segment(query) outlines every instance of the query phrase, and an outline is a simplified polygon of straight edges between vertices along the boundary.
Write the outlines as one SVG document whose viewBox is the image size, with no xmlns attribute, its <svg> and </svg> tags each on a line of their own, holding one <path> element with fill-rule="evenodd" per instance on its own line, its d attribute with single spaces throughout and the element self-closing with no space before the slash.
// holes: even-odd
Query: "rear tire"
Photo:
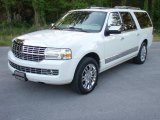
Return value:
<svg viewBox="0 0 160 120">
<path fill-rule="evenodd" d="M 98 65 L 95 59 L 88 57 L 86 57 L 82 59 L 77 68 L 75 73 L 74 78 L 71 84 L 71 86 L 73 90 L 74 91 L 81 94 L 87 94 L 94 90 L 94 89 L 97 84 L 98 77 L 98 73 L 99 69 L 98 70 Z"/>
<path fill-rule="evenodd" d="M 137 57 L 136 56 L 133 60 L 134 63 L 138 64 L 142 64 L 146 61 L 147 55 L 147 46 L 146 42 L 143 42 L 141 46 L 138 54 Z"/>
</svg>

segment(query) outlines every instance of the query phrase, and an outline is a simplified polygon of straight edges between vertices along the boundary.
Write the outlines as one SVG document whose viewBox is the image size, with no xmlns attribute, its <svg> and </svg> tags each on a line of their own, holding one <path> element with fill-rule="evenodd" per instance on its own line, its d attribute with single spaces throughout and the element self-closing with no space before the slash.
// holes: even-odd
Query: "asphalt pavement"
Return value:
<svg viewBox="0 0 160 120">
<path fill-rule="evenodd" d="M 80 95 L 73 92 L 68 85 L 60 86 L 50 85 L 39 83 L 29 82 L 25 82 L 17 80 L 12 76 L 8 68 L 7 63 L 7 53 L 9 49 L 8 47 L 0 47 L 0 120 L 160 120 L 160 43 L 153 43 L 148 53 L 148 57 L 146 63 L 142 65 L 137 65 L 130 62 L 127 62 L 120 65 L 100 74 L 98 85 L 95 90 L 91 93 L 87 95 Z"/>
</svg>

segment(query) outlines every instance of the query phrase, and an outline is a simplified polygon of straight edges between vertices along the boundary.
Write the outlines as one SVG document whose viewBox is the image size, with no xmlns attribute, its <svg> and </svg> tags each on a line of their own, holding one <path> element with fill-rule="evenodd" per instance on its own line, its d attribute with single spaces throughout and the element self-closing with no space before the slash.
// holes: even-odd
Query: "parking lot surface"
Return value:
<svg viewBox="0 0 160 120">
<path fill-rule="evenodd" d="M 95 90 L 91 93 L 87 95 L 79 95 L 71 91 L 69 85 L 60 86 L 48 85 L 40 83 L 29 82 L 25 82 L 17 80 L 12 76 L 7 66 L 7 51 L 10 49 L 7 47 L 1 47 L 0 50 L 0 120 L 160 120 L 160 43 L 153 43 L 152 47 L 148 50 L 148 57 L 146 63 L 142 65 L 137 65 L 130 62 L 127 62 L 120 65 L 100 74 L 99 78 L 98 85 Z"/>
</svg>

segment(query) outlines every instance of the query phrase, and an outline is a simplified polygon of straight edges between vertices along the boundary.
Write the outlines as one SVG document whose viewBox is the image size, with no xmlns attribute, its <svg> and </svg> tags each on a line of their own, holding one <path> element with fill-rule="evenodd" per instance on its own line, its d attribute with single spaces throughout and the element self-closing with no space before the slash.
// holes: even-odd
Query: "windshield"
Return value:
<svg viewBox="0 0 160 120">
<path fill-rule="evenodd" d="M 56 23 L 54 28 L 57 29 L 68 30 L 72 30 L 84 32 L 100 32 L 103 26 L 107 13 L 105 12 L 86 11 L 73 11 L 75 12 L 70 12 Z"/>
</svg>

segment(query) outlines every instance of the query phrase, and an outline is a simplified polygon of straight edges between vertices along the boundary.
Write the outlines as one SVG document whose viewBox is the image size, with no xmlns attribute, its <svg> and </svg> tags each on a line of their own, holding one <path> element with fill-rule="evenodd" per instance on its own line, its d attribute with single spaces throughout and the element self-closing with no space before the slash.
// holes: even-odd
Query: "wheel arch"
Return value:
<svg viewBox="0 0 160 120">
<path fill-rule="evenodd" d="M 71 83 L 72 89 L 79 93 L 86 94 L 90 92 L 95 88 L 93 88 L 91 91 L 87 92 L 82 92 L 84 91 L 80 88 L 82 87 L 78 87 L 78 80 L 77 82 L 78 79 L 77 74 L 77 72 L 78 74 L 80 69 L 77 68 L 81 67 L 79 66 L 83 64 L 80 64 L 86 61 L 84 60 L 90 60 L 94 59 L 97 63 L 97 65 L 96 65 L 98 68 L 99 70 L 100 64 L 100 58 L 98 54 L 94 52 L 91 52 L 86 54 L 82 57 L 81 58 L 78 63 L 75 70 L 74 75 L 74 77 Z M 95 87 L 97 83 L 98 82 L 96 82 L 94 87 Z M 91 59 L 86 59 L 88 58 L 93 58 Z M 99 73 L 99 71 L 96 72 Z M 98 78 L 99 77 L 95 78 L 98 79 Z"/>
<path fill-rule="evenodd" d="M 148 48 L 148 40 L 146 39 L 144 39 L 142 43 L 146 43 L 146 44 Z"/>
<path fill-rule="evenodd" d="M 146 43 L 148 49 L 149 45 L 149 40 L 147 39 L 143 39 L 143 40 L 139 42 L 139 47 L 138 51 L 139 51 L 142 44 L 145 43 Z"/>
<path fill-rule="evenodd" d="M 81 61 L 86 57 L 90 57 L 96 60 L 97 63 L 100 70 L 100 56 L 95 52 L 90 52 L 84 55 L 83 54 L 83 58 L 82 56 L 81 58 L 78 62 L 78 64 L 77 64 L 74 72 L 74 76 L 75 74 L 77 69 L 80 64 Z"/>
<path fill-rule="evenodd" d="M 100 67 L 100 58 L 98 54 L 94 52 L 91 52 L 83 56 L 81 60 L 80 61 L 84 59 L 85 57 L 89 57 L 95 59 L 99 67 Z"/>
</svg>

